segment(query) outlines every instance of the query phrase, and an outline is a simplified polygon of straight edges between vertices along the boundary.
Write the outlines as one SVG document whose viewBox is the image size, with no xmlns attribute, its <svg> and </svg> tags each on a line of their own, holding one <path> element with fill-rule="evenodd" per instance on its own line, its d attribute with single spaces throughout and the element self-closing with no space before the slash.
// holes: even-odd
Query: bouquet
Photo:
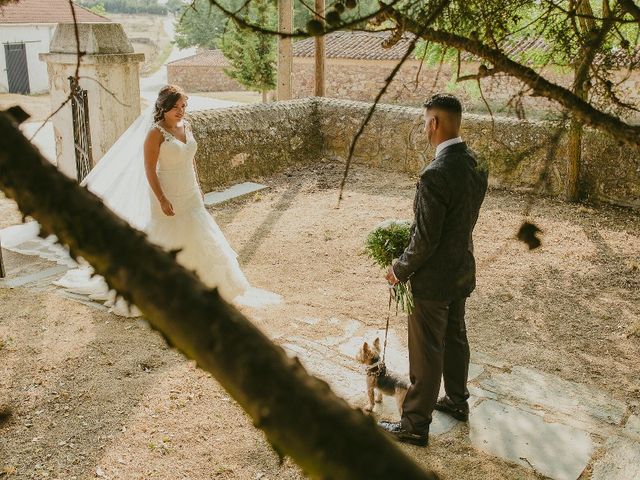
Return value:
<svg viewBox="0 0 640 480">
<path fill-rule="evenodd" d="M 368 256 L 379 266 L 383 269 L 388 269 L 392 264 L 394 259 L 398 258 L 409 244 L 411 235 L 411 222 L 400 220 L 387 220 L 374 228 L 368 235 L 366 241 L 365 250 Z M 401 282 L 393 287 L 393 295 L 396 305 L 396 313 L 400 310 L 410 314 L 414 305 L 410 287 L 408 282 Z"/>
</svg>

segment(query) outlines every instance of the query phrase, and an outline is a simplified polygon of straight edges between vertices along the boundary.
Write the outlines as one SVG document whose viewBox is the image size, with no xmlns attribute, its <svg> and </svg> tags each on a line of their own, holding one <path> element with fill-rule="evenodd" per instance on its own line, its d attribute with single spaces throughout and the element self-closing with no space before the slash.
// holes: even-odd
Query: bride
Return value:
<svg viewBox="0 0 640 480">
<path fill-rule="evenodd" d="M 184 118 L 187 105 L 187 95 L 178 87 L 169 85 L 161 89 L 154 106 L 142 115 L 113 146 L 83 182 L 92 192 L 101 197 L 104 203 L 133 226 L 146 232 L 150 241 L 168 250 L 179 250 L 177 261 L 188 269 L 194 270 L 202 281 L 209 286 L 217 288 L 223 299 L 241 305 L 257 307 L 280 302 L 280 297 L 273 293 L 251 287 L 237 261 L 237 256 L 204 206 L 204 196 L 198 182 L 194 160 L 197 147 L 190 125 Z M 115 292 L 110 290 L 102 277 L 94 275 L 90 266 L 84 265 L 66 273 L 56 284 L 74 293 L 89 295 L 92 299 L 105 301 L 113 313 L 124 316 L 140 316 L 138 308 L 128 306 L 122 299 L 115 301 Z M 31 226 L 10 227 L 10 232 L 3 232 L 3 241 L 8 248 L 21 252 L 18 243 L 27 239 L 34 241 L 29 234 L 37 231 Z M 22 251 L 21 253 L 41 254 L 36 251 Z M 51 246 L 53 241 L 49 239 L 44 242 Z M 4 238 L 9 233 L 9 240 Z"/>
</svg>

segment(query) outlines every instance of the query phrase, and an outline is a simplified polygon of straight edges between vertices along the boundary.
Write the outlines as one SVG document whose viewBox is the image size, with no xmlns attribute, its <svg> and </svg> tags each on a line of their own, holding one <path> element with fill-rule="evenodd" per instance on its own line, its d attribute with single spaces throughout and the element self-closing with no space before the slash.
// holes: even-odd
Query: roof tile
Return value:
<svg viewBox="0 0 640 480">
<path fill-rule="evenodd" d="M 20 0 L 16 3 L 10 3 L 0 7 L 0 24 L 40 24 L 73 23 L 73 16 L 68 0 Z M 80 23 L 104 23 L 111 21 L 107 18 L 96 14 L 74 3 L 77 21 Z"/>
<path fill-rule="evenodd" d="M 192 56 L 170 62 L 168 65 L 175 66 L 208 66 L 229 67 L 230 65 L 228 61 L 221 51 L 217 49 L 213 50 L 204 50 Z"/>
<path fill-rule="evenodd" d="M 387 32 L 335 31 L 325 36 L 325 50 L 327 58 L 361 59 L 366 60 L 399 60 L 404 56 L 414 37 L 406 34 L 394 45 L 390 48 L 384 48 L 381 43 L 391 35 Z M 311 38 L 296 42 L 293 46 L 293 56 L 298 57 L 313 57 L 315 53 L 315 38 Z"/>
</svg>

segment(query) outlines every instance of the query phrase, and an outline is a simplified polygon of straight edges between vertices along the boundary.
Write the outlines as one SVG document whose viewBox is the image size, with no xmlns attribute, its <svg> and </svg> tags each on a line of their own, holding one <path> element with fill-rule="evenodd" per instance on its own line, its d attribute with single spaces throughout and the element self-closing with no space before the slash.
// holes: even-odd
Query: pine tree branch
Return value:
<svg viewBox="0 0 640 480">
<path fill-rule="evenodd" d="M 251 30 L 255 32 L 271 35 L 275 35 L 284 38 L 307 38 L 313 35 L 301 29 L 291 33 L 285 32 L 264 27 L 249 21 L 244 18 L 223 5 L 217 0 L 208 0 L 211 5 L 214 6 L 224 13 L 227 17 L 232 19 L 240 26 Z M 326 28 L 322 34 L 325 35 L 335 31 L 347 30 L 382 14 L 387 11 L 387 9 L 400 2 L 400 0 L 392 0 L 388 5 L 383 3 L 379 9 L 371 13 L 347 22 L 332 27 Z"/>
<path fill-rule="evenodd" d="M 583 32 L 587 39 L 582 49 L 580 62 L 577 66 L 574 81 L 574 92 L 581 98 L 585 98 L 585 89 L 584 84 L 588 79 L 590 70 L 592 66 L 598 50 L 602 45 L 607 35 L 615 25 L 613 18 L 613 14 L 610 10 L 604 18 L 601 28 L 597 28 L 594 21 L 585 21 L 587 31 Z M 592 13 L 588 0 L 581 0 L 579 8 L 583 9 L 584 11 Z"/>
<path fill-rule="evenodd" d="M 430 24 L 434 22 L 451 2 L 451 0 L 440 0 L 434 7 L 425 21 L 423 26 L 414 33 L 415 35 L 404 54 L 387 77 L 383 86 L 379 91 L 365 118 L 359 128 L 351 143 L 346 161 L 342 180 L 339 188 L 338 207 L 342 199 L 352 159 L 355 153 L 355 149 L 358 141 L 372 117 L 378 104 L 399 71 L 404 64 L 412 54 L 423 30 L 426 30 Z M 399 35 L 402 35 L 402 30 Z"/>
<path fill-rule="evenodd" d="M 479 40 L 465 37 L 446 31 L 429 28 L 425 29 L 420 23 L 408 18 L 400 12 L 394 9 L 390 9 L 391 15 L 397 22 L 404 21 L 406 30 L 418 34 L 425 40 L 442 44 L 461 50 L 465 50 L 492 63 L 495 68 L 518 79 L 531 88 L 533 95 L 546 97 L 557 102 L 571 112 L 575 118 L 585 124 L 607 133 L 618 140 L 640 148 L 640 126 L 632 125 L 626 123 L 615 116 L 599 110 L 569 90 L 546 79 L 534 70 L 511 59 L 502 51 L 486 45 Z"/>
<path fill-rule="evenodd" d="M 283 349 L 275 345 L 235 308 L 222 301 L 217 291 L 206 288 L 194 274 L 184 269 L 167 253 L 146 241 L 144 234 L 135 230 L 105 207 L 96 196 L 59 172 L 29 143 L 6 113 L 0 113 L 0 189 L 16 201 L 22 212 L 35 218 L 45 233 L 54 233 L 70 250 L 71 254 L 85 258 L 111 287 L 140 308 L 152 326 L 163 334 L 168 342 L 213 375 L 252 418 L 280 454 L 290 455 L 310 477 L 321 479 L 436 479 L 438 475 L 421 469 L 377 429 L 373 421 L 334 395 L 327 384 L 307 374 L 297 359 L 288 358 Z"/>
<path fill-rule="evenodd" d="M 622 8 L 634 18 L 636 22 L 640 22 L 640 7 L 632 0 L 618 0 L 618 4 L 620 4 Z"/>
</svg>

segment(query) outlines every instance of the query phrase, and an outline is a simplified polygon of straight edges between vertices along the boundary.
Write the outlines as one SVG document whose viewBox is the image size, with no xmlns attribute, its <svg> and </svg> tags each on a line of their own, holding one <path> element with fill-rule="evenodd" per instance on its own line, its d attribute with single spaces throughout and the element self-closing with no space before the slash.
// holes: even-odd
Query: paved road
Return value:
<svg viewBox="0 0 640 480">
<path fill-rule="evenodd" d="M 163 86 L 168 85 L 167 68 L 165 63 L 155 74 L 148 77 L 142 78 L 140 84 L 141 92 L 141 96 L 151 104 L 155 101 L 158 92 Z M 223 101 L 200 96 L 195 96 L 191 95 L 189 98 L 189 110 L 194 111 L 218 108 L 222 108 L 238 104 L 237 102 Z M 175 45 L 172 51 L 168 58 L 167 63 L 194 55 L 196 54 L 196 48 L 179 49 Z M 164 28 L 169 38 L 173 39 L 175 36 L 175 19 L 171 16 L 167 16 L 164 21 Z"/>
</svg>

